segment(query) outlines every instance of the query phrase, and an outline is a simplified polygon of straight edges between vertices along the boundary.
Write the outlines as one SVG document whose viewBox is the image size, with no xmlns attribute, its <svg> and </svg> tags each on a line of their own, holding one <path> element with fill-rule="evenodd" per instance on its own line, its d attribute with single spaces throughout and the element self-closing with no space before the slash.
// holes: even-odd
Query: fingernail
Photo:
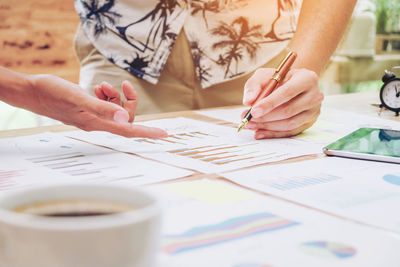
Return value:
<svg viewBox="0 0 400 267">
<path fill-rule="evenodd" d="M 252 116 L 256 118 L 261 117 L 263 114 L 263 110 L 260 108 L 254 108 L 251 112 Z"/>
<path fill-rule="evenodd" d="M 161 138 L 163 138 L 168 137 L 168 133 L 163 130 L 158 128 L 154 128 L 154 132 L 158 134 L 160 137 Z"/>
<path fill-rule="evenodd" d="M 103 80 L 102 85 L 104 85 L 108 87 L 112 87 L 113 86 L 109 83 L 105 81 L 104 82 Z"/>
<path fill-rule="evenodd" d="M 266 136 L 263 134 L 258 134 L 256 137 L 256 139 L 262 139 Z"/>
<path fill-rule="evenodd" d="M 129 120 L 129 116 L 128 112 L 123 110 L 119 110 L 114 113 L 114 118 L 113 116 L 114 121 L 118 122 L 119 123 L 127 123 Z"/>
</svg>

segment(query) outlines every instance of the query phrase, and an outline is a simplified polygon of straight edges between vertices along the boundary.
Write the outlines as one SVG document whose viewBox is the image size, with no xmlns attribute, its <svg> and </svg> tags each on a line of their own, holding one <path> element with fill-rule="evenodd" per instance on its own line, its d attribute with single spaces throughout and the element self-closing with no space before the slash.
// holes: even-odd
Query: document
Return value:
<svg viewBox="0 0 400 267">
<path fill-rule="evenodd" d="M 322 107 L 320 115 L 316 123 L 310 128 L 305 131 L 292 139 L 308 142 L 311 144 L 319 144 L 323 147 L 348 134 L 362 127 L 382 128 L 389 129 L 400 129 L 400 125 L 398 122 L 377 117 L 373 117 L 351 112 L 343 111 L 338 109 Z M 224 109 L 212 110 L 196 111 L 196 113 L 213 118 L 238 124 L 240 121 L 241 115 L 243 111 L 248 109 L 248 107 L 239 107 L 241 108 Z"/>
<path fill-rule="evenodd" d="M 143 125 L 162 128 L 169 133 L 169 137 L 157 140 L 144 138 L 126 138 L 103 132 L 91 132 L 75 131 L 67 133 L 68 136 L 121 151 L 134 153 L 150 159 L 156 160 L 206 173 L 212 173 L 237 169 L 244 167 L 253 166 L 269 162 L 273 162 L 304 155 L 322 153 L 322 147 L 301 140 L 287 139 L 275 139 L 255 140 L 253 131 L 247 130 L 237 133 L 237 129 L 182 117 L 178 118 L 157 120 L 141 123 Z"/>
<path fill-rule="evenodd" d="M 400 260 L 400 242 L 399 235 L 394 235 L 327 215 L 283 201 L 260 195 L 224 182 L 205 180 L 158 185 L 146 187 L 148 191 L 161 200 L 164 213 L 163 236 L 162 240 L 159 266 L 168 267 L 202 267 L 206 266 L 233 267 L 253 266 L 260 267 L 270 266 L 291 267 L 300 265 L 309 267 L 350 266 L 377 267 L 375 266 L 397 267 Z M 227 196 L 228 201 L 216 202 L 214 196 L 218 194 L 222 200 Z M 176 188 L 185 188 L 184 192 Z M 232 197 L 235 192 L 239 197 Z M 209 192 L 213 192 L 209 197 Z"/>
<path fill-rule="evenodd" d="M 132 186 L 152 183 L 184 177 L 193 174 L 189 171 L 147 160 L 133 155 L 122 153 L 103 148 L 65 137 L 63 133 L 44 133 L 42 134 L 12 138 L 0 139 L 1 154 L 0 171 L 0 190 L 14 189 L 35 184 L 69 182 L 117 183 Z"/>
<path fill-rule="evenodd" d="M 249 107 L 241 107 L 237 108 L 219 109 L 204 110 L 200 110 L 194 112 L 201 115 L 216 119 L 234 123 L 235 124 L 239 124 L 241 120 L 241 116 L 243 112 L 249 110 Z"/>
<path fill-rule="evenodd" d="M 281 165 L 267 166 L 221 174 L 226 178 L 245 187 L 252 188 L 311 207 L 364 223 L 393 231 L 400 232 L 400 165 L 395 164 L 331 157 Z"/>
</svg>

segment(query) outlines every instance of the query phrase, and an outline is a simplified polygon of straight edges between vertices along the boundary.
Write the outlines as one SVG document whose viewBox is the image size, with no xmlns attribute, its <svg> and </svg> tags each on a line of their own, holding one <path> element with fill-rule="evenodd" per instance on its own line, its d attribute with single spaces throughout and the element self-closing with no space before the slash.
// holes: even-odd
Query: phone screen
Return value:
<svg viewBox="0 0 400 267">
<path fill-rule="evenodd" d="M 325 149 L 329 150 L 348 151 L 358 153 L 372 154 L 386 156 L 396 157 L 400 157 L 400 131 L 384 129 L 370 128 L 361 128 L 346 136 L 327 146 Z"/>
</svg>

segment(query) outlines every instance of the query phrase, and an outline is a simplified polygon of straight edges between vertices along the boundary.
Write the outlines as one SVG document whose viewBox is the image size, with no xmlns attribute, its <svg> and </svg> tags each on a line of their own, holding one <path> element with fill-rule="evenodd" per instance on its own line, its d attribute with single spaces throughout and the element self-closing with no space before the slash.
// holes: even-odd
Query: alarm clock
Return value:
<svg viewBox="0 0 400 267">
<path fill-rule="evenodd" d="M 398 116 L 400 111 L 400 78 L 397 78 L 394 73 L 389 71 L 385 70 L 385 74 L 382 78 L 383 84 L 380 90 L 380 97 L 381 103 L 380 107 L 385 108 L 396 113 L 396 116 Z"/>
</svg>

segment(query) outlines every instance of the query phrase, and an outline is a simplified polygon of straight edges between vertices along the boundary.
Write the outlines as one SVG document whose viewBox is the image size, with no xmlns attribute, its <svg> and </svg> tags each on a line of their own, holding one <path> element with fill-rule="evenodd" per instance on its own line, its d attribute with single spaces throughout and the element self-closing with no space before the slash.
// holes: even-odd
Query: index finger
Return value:
<svg viewBox="0 0 400 267">
<path fill-rule="evenodd" d="M 273 91 L 270 95 L 263 99 L 257 102 L 253 107 L 252 111 L 252 115 L 255 119 L 263 116 L 276 108 L 281 105 L 289 101 L 304 92 L 308 87 L 307 83 L 307 79 L 304 79 L 303 75 L 292 75 L 291 76 L 289 72 L 284 82 Z"/>
<path fill-rule="evenodd" d="M 163 130 L 158 128 L 153 127 L 149 127 L 141 125 L 134 125 L 130 123 L 120 123 L 112 121 L 99 118 L 96 118 L 86 123 L 84 130 L 89 131 L 104 131 L 112 133 L 118 135 L 130 138 L 135 137 L 141 137 L 155 139 L 164 138 L 169 135 Z"/>
</svg>

